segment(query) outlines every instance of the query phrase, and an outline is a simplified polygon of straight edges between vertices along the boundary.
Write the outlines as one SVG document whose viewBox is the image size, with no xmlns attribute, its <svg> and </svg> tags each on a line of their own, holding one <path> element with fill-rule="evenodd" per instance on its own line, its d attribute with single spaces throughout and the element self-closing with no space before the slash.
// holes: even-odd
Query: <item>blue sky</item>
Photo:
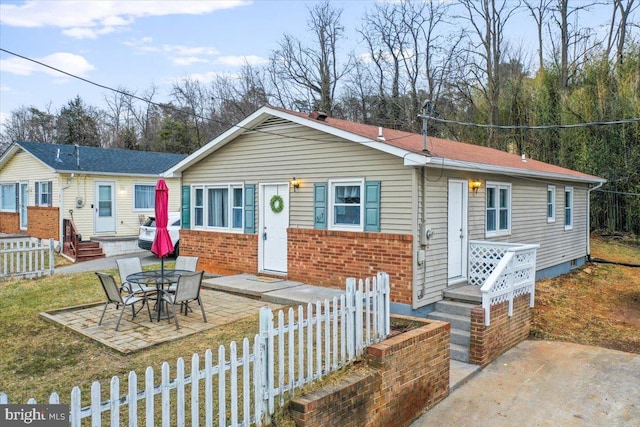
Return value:
<svg viewBox="0 0 640 427">
<path fill-rule="evenodd" d="M 285 32 L 300 38 L 306 37 L 308 12 L 314 1 L 267 0 L 191 1 L 10 1 L 0 0 L 0 46 L 4 49 L 35 59 L 79 76 L 114 88 L 123 87 L 140 95 L 153 85 L 158 86 L 158 101 L 165 100 L 172 82 L 188 76 L 205 80 L 215 73 L 236 73 L 245 61 L 257 65 L 264 64 Z M 55 111 L 79 94 L 87 103 L 103 108 L 106 91 L 0 51 L 0 119 L 5 120 L 12 111 L 23 105 L 45 109 L 49 102 Z M 342 19 L 348 38 L 345 50 L 359 52 L 357 29 L 366 10 L 373 8 L 374 0 L 332 0 L 333 6 L 343 9 Z M 533 36 L 534 24 L 521 18 L 521 24 L 512 24 L 511 37 L 516 43 Z"/>
</svg>

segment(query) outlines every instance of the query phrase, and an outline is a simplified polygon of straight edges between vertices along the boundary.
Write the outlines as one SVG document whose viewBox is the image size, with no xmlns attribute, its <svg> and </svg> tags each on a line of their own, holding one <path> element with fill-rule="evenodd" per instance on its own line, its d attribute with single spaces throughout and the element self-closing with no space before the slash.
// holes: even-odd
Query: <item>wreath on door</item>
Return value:
<svg viewBox="0 0 640 427">
<path fill-rule="evenodd" d="M 281 196 L 277 195 L 274 195 L 270 200 L 270 207 L 272 211 L 272 212 L 277 213 L 276 214 L 281 212 L 283 210 L 284 206 L 284 202 Z"/>
</svg>

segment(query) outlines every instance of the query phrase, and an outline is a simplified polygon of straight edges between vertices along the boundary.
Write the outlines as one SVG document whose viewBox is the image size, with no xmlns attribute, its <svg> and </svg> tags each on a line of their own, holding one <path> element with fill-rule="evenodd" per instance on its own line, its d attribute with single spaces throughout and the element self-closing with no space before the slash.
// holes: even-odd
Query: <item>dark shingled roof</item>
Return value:
<svg viewBox="0 0 640 427">
<path fill-rule="evenodd" d="M 108 149 L 85 146 L 78 146 L 76 151 L 76 145 L 38 143 L 34 142 L 17 142 L 18 145 L 44 163 L 59 172 L 68 171 L 121 174 L 152 175 L 157 175 L 162 173 L 185 158 L 187 155 L 144 151 L 117 149 Z"/>
</svg>

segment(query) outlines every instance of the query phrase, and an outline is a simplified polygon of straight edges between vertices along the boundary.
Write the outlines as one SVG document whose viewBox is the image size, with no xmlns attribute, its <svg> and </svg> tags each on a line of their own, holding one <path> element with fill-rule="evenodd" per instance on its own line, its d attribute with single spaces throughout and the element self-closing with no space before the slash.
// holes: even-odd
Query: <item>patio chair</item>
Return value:
<svg viewBox="0 0 640 427">
<path fill-rule="evenodd" d="M 99 323 L 101 325 L 108 306 L 111 304 L 115 304 L 117 309 L 121 305 L 123 306 L 116 324 L 115 329 L 117 331 L 126 307 L 131 305 L 133 317 L 132 315 L 132 321 L 145 304 L 146 296 L 139 296 L 134 293 L 124 294 L 118 286 L 114 278 L 111 274 L 100 272 L 96 272 L 106 295 L 107 301 L 104 307 Z M 143 303 L 137 312 L 134 307 L 137 302 Z M 151 314 L 149 304 L 146 304 L 150 320 L 151 320 Z"/>
<path fill-rule="evenodd" d="M 182 274 L 178 280 L 175 293 L 163 292 L 161 299 L 167 303 L 174 315 L 176 325 L 176 329 L 179 329 L 178 317 L 174 307 L 176 305 L 181 305 L 181 309 L 180 312 L 182 312 L 182 303 L 187 304 L 191 301 L 196 301 L 199 303 L 205 324 L 207 321 L 200 295 L 201 284 L 204 271 L 200 271 L 198 272 Z M 188 305 L 185 305 L 185 316 L 187 315 L 188 309 Z"/>
<path fill-rule="evenodd" d="M 200 257 L 184 256 L 178 256 L 176 259 L 174 268 L 177 270 L 184 270 L 193 272 L 197 271 L 197 264 Z"/>
<path fill-rule="evenodd" d="M 119 273 L 121 284 L 120 289 L 128 293 L 138 294 L 142 293 L 144 297 L 149 292 L 156 292 L 157 288 L 154 286 L 147 286 L 136 283 L 131 283 L 125 280 L 129 275 L 143 271 L 139 257 L 132 257 L 128 258 L 117 259 L 116 261 Z"/>
</svg>

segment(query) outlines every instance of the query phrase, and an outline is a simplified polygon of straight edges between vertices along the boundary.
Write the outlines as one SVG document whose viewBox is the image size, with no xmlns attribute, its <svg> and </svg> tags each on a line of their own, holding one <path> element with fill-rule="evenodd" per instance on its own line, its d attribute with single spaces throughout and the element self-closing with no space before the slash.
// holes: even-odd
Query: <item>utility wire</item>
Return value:
<svg viewBox="0 0 640 427">
<path fill-rule="evenodd" d="M 558 125 L 503 125 L 483 124 L 451 120 L 425 115 L 419 115 L 419 117 L 437 122 L 449 124 L 455 124 L 465 126 L 470 126 L 482 128 L 487 128 L 513 130 L 553 129 L 576 128 L 595 126 L 602 126 L 631 123 L 640 122 L 640 118 L 633 118 L 610 121 L 586 122 L 582 123 Z"/>
</svg>

